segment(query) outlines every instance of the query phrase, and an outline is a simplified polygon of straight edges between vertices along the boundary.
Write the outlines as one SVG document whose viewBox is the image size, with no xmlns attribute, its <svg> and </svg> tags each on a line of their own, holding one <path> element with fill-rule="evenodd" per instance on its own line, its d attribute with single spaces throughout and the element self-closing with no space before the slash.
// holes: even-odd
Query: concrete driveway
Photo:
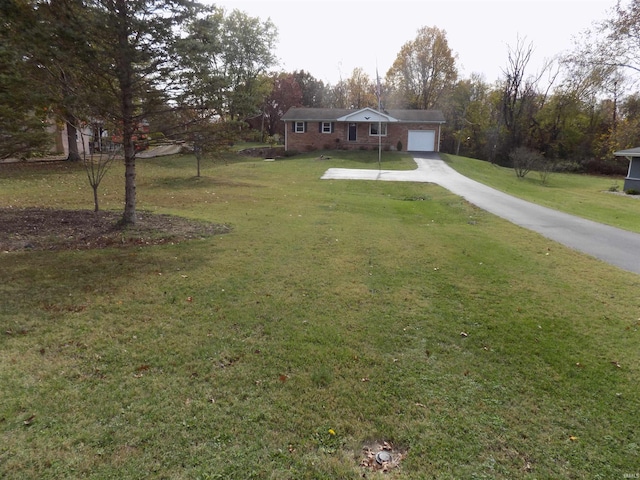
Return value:
<svg viewBox="0 0 640 480">
<path fill-rule="evenodd" d="M 409 171 L 369 170 L 332 168 L 326 171 L 321 179 L 339 179 L 424 182 L 437 184 L 484 210 L 503 218 L 517 225 L 539 233 L 548 238 L 625 270 L 640 274 L 640 234 L 630 232 L 573 216 L 531 203 L 503 193 L 461 175 L 442 161 L 437 153 L 417 154 L 414 158 L 418 166 L 417 170 Z"/>
</svg>

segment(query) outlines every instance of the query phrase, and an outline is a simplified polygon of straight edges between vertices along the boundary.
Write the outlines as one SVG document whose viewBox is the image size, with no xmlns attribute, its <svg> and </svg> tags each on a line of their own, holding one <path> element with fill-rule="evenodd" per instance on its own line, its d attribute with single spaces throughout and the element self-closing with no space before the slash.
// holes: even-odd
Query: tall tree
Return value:
<svg viewBox="0 0 640 480">
<path fill-rule="evenodd" d="M 258 18 L 249 16 L 245 13 L 235 10 L 228 14 L 223 9 L 214 7 L 203 17 L 193 17 L 185 27 L 187 35 L 176 43 L 175 54 L 182 59 L 182 64 L 174 76 L 183 87 L 182 103 L 194 105 L 214 111 L 215 115 L 226 120 L 242 120 L 248 116 L 254 115 L 259 111 L 264 99 L 270 93 L 270 84 L 266 75 L 268 69 L 274 65 L 276 60 L 273 51 L 277 36 L 277 29 L 270 20 L 262 21 Z"/>
<path fill-rule="evenodd" d="M 10 30 L 4 21 L 0 29 L 0 158 L 17 157 L 26 157 L 40 153 L 45 153 L 50 147 L 50 139 L 45 130 L 48 114 L 49 99 L 43 90 L 35 88 L 32 76 L 34 72 L 26 63 L 19 52 L 14 48 L 10 38 Z"/>
<path fill-rule="evenodd" d="M 277 39 L 277 31 L 270 21 L 265 22 L 235 10 L 228 15 L 224 9 L 213 7 L 201 17 L 192 18 L 185 27 L 185 34 L 175 45 L 175 55 L 182 60 L 180 66 L 174 73 L 174 77 L 182 90 L 177 100 L 181 113 L 172 117 L 176 122 L 171 135 L 176 137 L 175 128 L 179 137 L 193 144 L 199 168 L 201 158 L 226 148 L 231 143 L 233 134 L 239 132 L 243 121 L 259 114 L 264 114 L 265 99 L 271 91 L 272 81 L 264 72 L 276 61 L 271 50 Z"/>
<path fill-rule="evenodd" d="M 444 102 L 445 117 L 449 119 L 446 126 L 455 143 L 451 147 L 457 156 L 461 150 L 464 154 L 479 156 L 483 150 L 485 141 L 484 134 L 490 122 L 490 102 L 488 101 L 489 87 L 481 76 L 474 73 L 469 79 L 460 80 L 452 91 L 448 101 Z"/>
<path fill-rule="evenodd" d="M 251 17 L 245 13 L 234 9 L 224 20 L 223 39 L 223 63 L 225 70 L 225 77 L 230 80 L 229 91 L 230 98 L 229 111 L 232 120 L 241 120 L 250 115 L 257 113 L 257 108 L 269 91 L 269 83 L 264 75 L 271 66 L 275 64 L 276 60 L 273 54 L 273 50 L 277 37 L 277 28 L 270 20 L 262 21 L 256 17 Z"/>
<path fill-rule="evenodd" d="M 350 77 L 345 81 L 346 85 L 347 105 L 351 108 L 359 109 L 367 107 L 377 107 L 377 98 L 375 92 L 375 85 L 364 71 L 362 68 L 356 67 L 353 71 Z"/>
<path fill-rule="evenodd" d="M 29 1 L 23 0 L 8 0 L 2 3 L 2 15 L 5 20 L 5 31 L 12 47 L 20 56 L 24 67 L 31 68 L 29 85 L 34 91 L 46 96 L 52 113 L 66 126 L 68 149 L 68 160 L 79 161 L 81 157 L 77 145 L 77 129 L 83 113 L 80 103 L 82 84 L 79 79 L 84 76 L 80 62 L 76 61 L 78 56 L 76 51 L 86 49 L 87 42 L 81 38 L 83 24 L 81 2 L 74 0 Z"/>
<path fill-rule="evenodd" d="M 281 73 L 273 76 L 272 83 L 272 91 L 265 101 L 264 110 L 264 114 L 265 126 L 269 135 L 274 136 L 282 126 L 281 118 L 288 109 L 292 107 L 297 107 L 302 105 L 302 90 L 295 77 L 295 74 Z"/>
<path fill-rule="evenodd" d="M 108 84 L 117 109 L 105 111 L 105 115 L 113 115 L 121 126 L 125 168 L 125 205 L 122 220 L 124 224 L 136 223 L 136 160 L 135 134 L 139 123 L 154 107 L 147 94 L 151 92 L 163 91 L 167 95 L 171 94 L 173 85 L 167 84 L 171 72 L 176 69 L 175 60 L 170 54 L 177 38 L 177 33 L 187 20 L 197 15 L 202 9 L 201 5 L 191 0 L 92 0 L 85 3 L 91 11 L 86 27 L 87 41 L 91 42 L 93 55 L 82 59 L 88 64 L 93 65 L 97 75 L 92 79 L 98 88 Z"/>
<path fill-rule="evenodd" d="M 609 59 L 609 63 L 613 63 L 617 66 L 631 70 L 636 75 L 640 74 L 640 0 L 632 0 L 626 5 L 619 1 L 616 5 L 613 18 L 605 22 L 604 25 L 608 32 L 607 38 L 610 45 L 609 52 L 615 54 Z"/>
<path fill-rule="evenodd" d="M 327 107 L 327 99 L 328 95 L 326 86 L 322 81 L 317 79 L 307 72 L 303 70 L 295 71 L 293 73 L 294 78 L 300 87 L 302 94 L 301 105 L 307 107 L 318 108 Z"/>
<path fill-rule="evenodd" d="M 396 105 L 408 108 L 430 109 L 436 106 L 445 89 L 452 88 L 457 78 L 457 70 L 455 64 L 456 57 L 449 47 L 445 31 L 435 27 L 423 27 L 418 30 L 417 38 L 403 45 L 396 59 L 386 75 L 386 83 L 394 94 Z"/>
<path fill-rule="evenodd" d="M 518 37 L 515 47 L 508 46 L 508 58 L 507 65 L 503 70 L 501 110 L 501 122 L 508 134 L 503 145 L 505 155 L 514 148 L 523 146 L 535 149 L 539 147 L 535 143 L 537 124 L 536 115 L 545 102 L 557 75 L 552 69 L 553 61 L 547 61 L 540 70 L 532 74 L 528 74 L 527 70 L 533 51 L 533 45 Z M 541 89 L 542 81 L 545 73 L 550 73 L 547 88 Z"/>
<path fill-rule="evenodd" d="M 348 86 L 346 81 L 341 79 L 339 82 L 334 85 L 328 85 L 328 93 L 326 97 L 326 104 L 328 108 L 349 108 L 350 106 L 348 102 Z"/>
</svg>

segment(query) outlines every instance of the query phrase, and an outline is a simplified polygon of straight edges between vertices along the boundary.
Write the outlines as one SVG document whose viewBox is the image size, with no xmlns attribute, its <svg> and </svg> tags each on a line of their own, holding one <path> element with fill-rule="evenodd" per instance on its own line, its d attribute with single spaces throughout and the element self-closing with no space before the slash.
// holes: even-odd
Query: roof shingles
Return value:
<svg viewBox="0 0 640 480">
<path fill-rule="evenodd" d="M 280 118 L 284 121 L 336 121 L 338 118 L 360 111 L 355 109 L 310 108 L 298 107 L 292 107 Z M 392 109 L 394 110 L 382 111 L 401 122 L 422 123 L 445 123 L 445 119 L 443 113 L 439 110 L 406 110 Z"/>
</svg>

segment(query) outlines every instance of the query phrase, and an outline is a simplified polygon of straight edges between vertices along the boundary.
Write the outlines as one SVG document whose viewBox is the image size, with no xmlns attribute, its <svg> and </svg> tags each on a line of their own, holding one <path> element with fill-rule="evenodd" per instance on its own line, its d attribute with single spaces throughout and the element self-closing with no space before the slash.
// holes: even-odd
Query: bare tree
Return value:
<svg viewBox="0 0 640 480">
<path fill-rule="evenodd" d="M 509 153 L 510 161 L 511 159 L 515 173 L 518 178 L 523 178 L 531 171 L 536 169 L 540 163 L 542 158 L 539 152 L 530 149 L 525 147 L 518 147 Z"/>
<path fill-rule="evenodd" d="M 85 134 L 82 129 L 79 129 L 82 141 L 83 151 L 82 159 L 90 186 L 92 187 L 95 213 L 99 211 L 99 202 L 98 189 L 105 175 L 116 158 L 122 155 L 122 145 L 109 142 L 106 144 L 102 144 L 97 145 L 93 144 L 93 135 L 89 135 Z M 87 152 L 86 144 L 92 141 L 89 152 Z M 89 142 L 85 141 L 86 136 L 89 136 Z M 98 142 L 102 141 L 98 135 Z"/>
</svg>

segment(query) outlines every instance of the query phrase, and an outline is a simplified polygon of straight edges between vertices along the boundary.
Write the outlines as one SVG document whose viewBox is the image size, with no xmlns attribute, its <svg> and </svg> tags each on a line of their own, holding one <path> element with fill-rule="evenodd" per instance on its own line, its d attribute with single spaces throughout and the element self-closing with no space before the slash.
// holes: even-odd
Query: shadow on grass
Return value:
<svg viewBox="0 0 640 480">
<path fill-rule="evenodd" d="M 180 257 L 176 256 L 175 246 L 151 246 L 142 248 L 107 249 L 78 252 L 74 251 L 56 252 L 55 256 L 47 252 L 31 252 L 4 256 L 3 268 L 5 277 L 10 280 L 0 288 L 0 292 L 6 300 L 6 312 L 19 311 L 29 304 L 31 309 L 60 312 L 74 311 L 81 305 L 88 309 L 91 303 L 121 303 L 126 299 L 135 297 L 143 292 L 147 295 L 154 291 L 165 290 L 167 294 L 184 281 L 181 272 L 187 270 L 192 274 L 207 265 L 197 254 L 191 255 L 186 252 L 196 252 L 200 249 L 182 248 Z M 34 284 L 38 285 L 37 289 L 32 288 Z"/>
<path fill-rule="evenodd" d="M 202 176 L 200 177 L 194 176 L 188 177 L 166 177 L 158 179 L 147 187 L 149 188 L 164 189 L 168 187 L 175 190 L 198 188 L 226 187 L 255 188 L 264 187 L 262 185 L 239 181 L 231 180 L 224 178 Z"/>
</svg>

